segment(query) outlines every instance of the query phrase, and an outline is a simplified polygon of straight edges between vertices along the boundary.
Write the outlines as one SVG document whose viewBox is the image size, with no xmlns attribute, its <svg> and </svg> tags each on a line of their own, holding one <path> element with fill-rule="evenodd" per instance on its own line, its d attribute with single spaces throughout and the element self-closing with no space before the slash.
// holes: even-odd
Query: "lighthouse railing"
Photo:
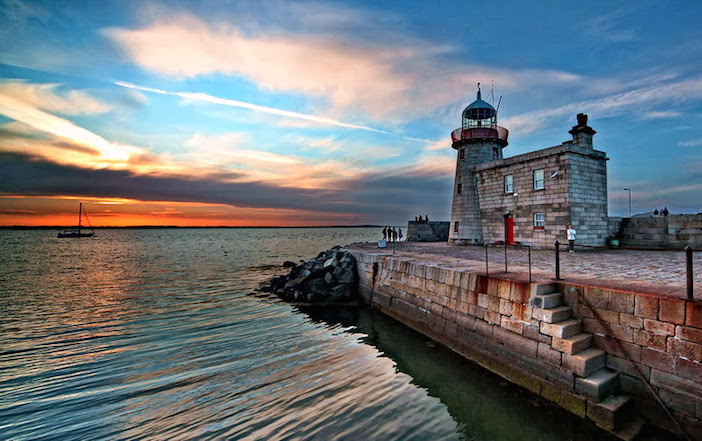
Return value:
<svg viewBox="0 0 702 441">
<path fill-rule="evenodd" d="M 480 128 L 471 128 L 467 129 L 459 128 L 454 130 L 451 135 L 453 143 L 461 140 L 478 139 L 495 138 L 503 141 L 507 141 L 509 132 L 506 128 L 499 126 L 495 126 L 495 128 L 488 128 L 484 127 Z"/>
</svg>

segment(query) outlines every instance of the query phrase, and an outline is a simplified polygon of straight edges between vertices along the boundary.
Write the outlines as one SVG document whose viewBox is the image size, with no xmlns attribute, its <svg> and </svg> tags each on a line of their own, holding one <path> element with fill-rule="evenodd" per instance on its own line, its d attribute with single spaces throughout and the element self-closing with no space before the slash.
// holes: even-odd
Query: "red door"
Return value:
<svg viewBox="0 0 702 441">
<path fill-rule="evenodd" d="M 508 245 L 514 245 L 514 220 L 512 214 L 507 214 L 509 215 L 505 215 L 505 243 Z"/>
</svg>

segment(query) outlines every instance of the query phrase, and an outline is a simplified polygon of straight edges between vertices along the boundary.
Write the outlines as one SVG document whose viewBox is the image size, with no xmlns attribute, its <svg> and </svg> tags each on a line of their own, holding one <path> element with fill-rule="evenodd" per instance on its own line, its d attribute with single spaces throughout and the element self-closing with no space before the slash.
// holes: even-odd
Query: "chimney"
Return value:
<svg viewBox="0 0 702 441">
<path fill-rule="evenodd" d="M 588 117 L 586 114 L 581 113 L 577 115 L 577 120 L 578 124 L 572 128 L 569 132 L 573 137 L 573 144 L 578 145 L 582 147 L 589 148 L 593 148 L 593 142 L 592 137 L 597 132 L 587 125 Z"/>
</svg>

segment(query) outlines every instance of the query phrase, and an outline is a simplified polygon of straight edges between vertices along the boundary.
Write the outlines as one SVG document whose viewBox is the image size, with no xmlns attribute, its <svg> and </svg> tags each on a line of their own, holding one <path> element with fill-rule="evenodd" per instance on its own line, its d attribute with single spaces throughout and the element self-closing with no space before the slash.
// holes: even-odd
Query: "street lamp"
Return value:
<svg viewBox="0 0 702 441">
<path fill-rule="evenodd" d="M 631 218 L 631 188 L 625 188 L 622 190 L 627 191 L 628 191 L 628 195 L 629 209 L 629 214 Z"/>
</svg>

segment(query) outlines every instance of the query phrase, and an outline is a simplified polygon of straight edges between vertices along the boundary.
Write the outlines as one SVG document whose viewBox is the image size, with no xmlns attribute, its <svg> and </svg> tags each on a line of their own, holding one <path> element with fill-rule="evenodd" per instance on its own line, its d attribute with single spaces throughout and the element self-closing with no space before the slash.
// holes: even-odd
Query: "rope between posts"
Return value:
<svg viewBox="0 0 702 441">
<path fill-rule="evenodd" d="M 590 310 L 593 314 L 595 318 L 606 333 L 604 336 L 613 341 L 618 351 L 622 353 L 633 369 L 646 386 L 651 394 L 680 431 L 688 441 L 693 441 L 689 434 L 684 429 L 680 422 L 678 420 L 657 394 L 638 367 L 631 359 L 627 352 L 625 352 L 619 340 L 612 335 L 612 332 L 609 327 L 599 315 L 597 311 L 590 304 L 585 297 L 581 289 L 575 287 L 575 290 L 583 302 Z"/>
</svg>

